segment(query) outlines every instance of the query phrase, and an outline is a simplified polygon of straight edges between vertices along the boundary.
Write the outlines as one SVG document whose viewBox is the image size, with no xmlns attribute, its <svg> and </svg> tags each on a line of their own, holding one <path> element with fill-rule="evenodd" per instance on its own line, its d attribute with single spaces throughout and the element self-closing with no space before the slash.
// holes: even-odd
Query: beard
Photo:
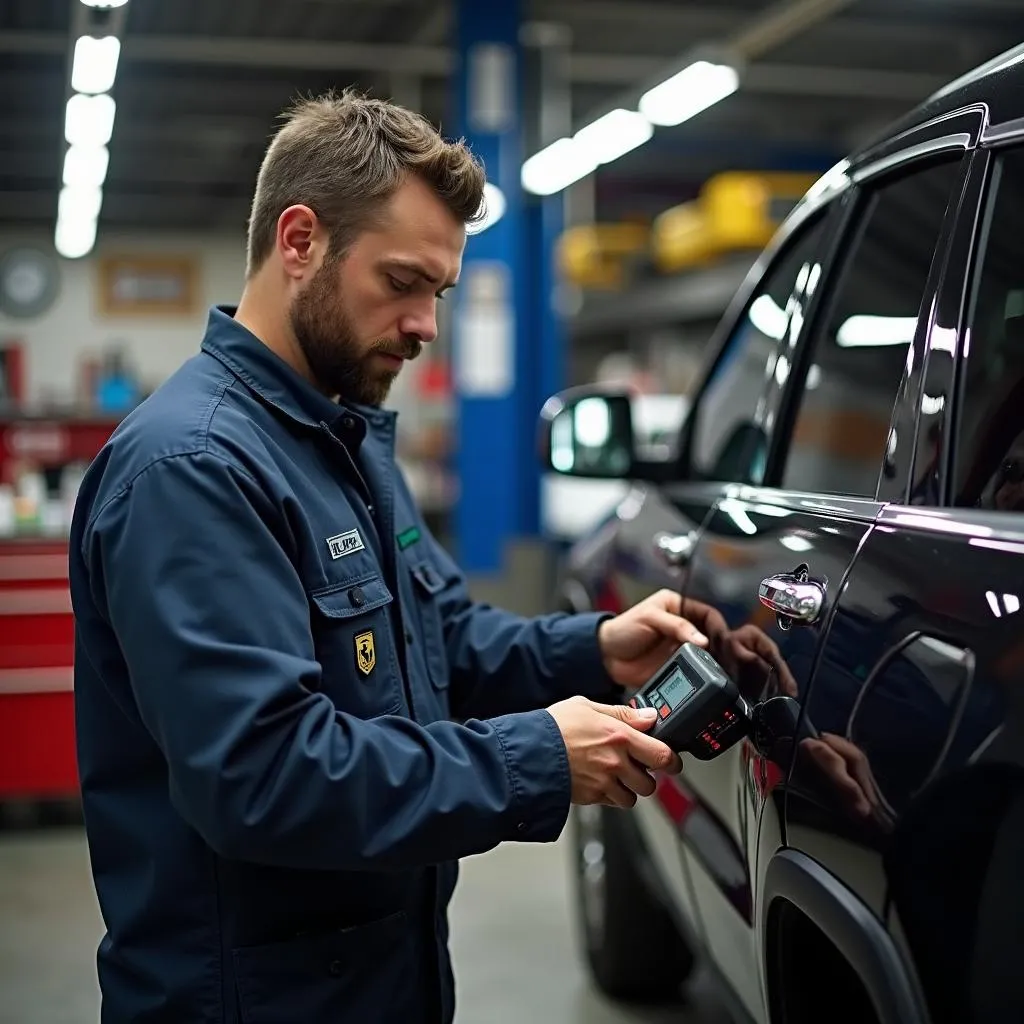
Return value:
<svg viewBox="0 0 1024 1024">
<path fill-rule="evenodd" d="M 291 327 L 309 368 L 315 386 L 324 393 L 358 404 L 377 407 L 384 402 L 398 371 L 380 367 L 373 358 L 377 354 L 386 354 L 413 360 L 419 353 L 423 344 L 416 338 L 378 339 L 367 345 L 359 340 L 337 288 L 337 260 L 325 260 L 305 290 L 295 297 L 289 313 Z"/>
</svg>

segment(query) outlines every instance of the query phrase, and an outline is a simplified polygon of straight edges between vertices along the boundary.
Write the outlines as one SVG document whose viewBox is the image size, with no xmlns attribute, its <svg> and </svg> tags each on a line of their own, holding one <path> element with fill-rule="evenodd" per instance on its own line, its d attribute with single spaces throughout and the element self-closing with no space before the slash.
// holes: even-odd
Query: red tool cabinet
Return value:
<svg viewBox="0 0 1024 1024">
<path fill-rule="evenodd" d="M 22 524 L 0 533 L 0 799 L 39 800 L 74 798 L 78 792 L 74 724 L 73 671 L 73 622 L 67 573 L 68 549 L 66 529 L 55 528 L 51 520 L 44 532 Z M 114 420 L 0 417 L 0 483 L 14 487 L 19 473 L 45 474 L 52 482 L 65 466 L 86 463 L 94 457 L 117 424 Z"/>
</svg>

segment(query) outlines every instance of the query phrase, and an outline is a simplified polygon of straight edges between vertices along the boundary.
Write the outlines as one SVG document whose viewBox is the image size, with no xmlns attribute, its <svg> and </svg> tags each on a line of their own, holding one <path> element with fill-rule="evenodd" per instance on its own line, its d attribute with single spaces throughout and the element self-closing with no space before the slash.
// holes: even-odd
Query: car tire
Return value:
<svg viewBox="0 0 1024 1024">
<path fill-rule="evenodd" d="M 642 1003 L 670 1002 L 682 998 L 682 986 L 694 968 L 694 957 L 666 909 L 654 898 L 640 873 L 635 852 L 639 837 L 629 831 L 636 828 L 627 811 L 597 806 L 572 808 L 571 829 L 577 933 L 593 978 L 600 990 L 614 999 Z"/>
</svg>

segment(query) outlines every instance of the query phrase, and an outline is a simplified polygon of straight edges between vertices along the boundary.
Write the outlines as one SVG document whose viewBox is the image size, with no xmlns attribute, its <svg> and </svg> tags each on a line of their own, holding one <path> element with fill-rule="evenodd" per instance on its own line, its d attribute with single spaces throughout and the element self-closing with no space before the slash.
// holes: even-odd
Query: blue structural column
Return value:
<svg viewBox="0 0 1024 1024">
<path fill-rule="evenodd" d="M 524 225 L 528 257 L 524 282 L 528 290 L 528 308 L 523 319 L 528 340 L 523 347 L 528 366 L 523 371 L 529 376 L 523 381 L 520 430 L 529 447 L 529 467 L 524 472 L 521 497 L 523 535 L 538 536 L 541 530 L 540 464 L 535 443 L 539 412 L 547 398 L 562 388 L 565 376 L 564 359 L 565 344 L 563 323 L 555 311 L 557 279 L 555 259 L 557 241 L 563 226 L 562 197 L 558 194 L 550 197 L 529 197 L 524 204 Z"/>
<path fill-rule="evenodd" d="M 522 159 L 568 130 L 569 105 L 564 74 L 565 36 L 550 26 L 533 26 L 526 49 L 522 44 L 520 0 L 457 0 L 457 63 L 456 129 L 484 161 L 489 182 L 501 189 L 507 207 L 501 220 L 468 241 L 453 317 L 453 362 L 457 423 L 456 469 L 461 483 L 454 524 L 459 559 L 466 572 L 487 573 L 500 569 L 508 541 L 539 535 L 540 527 L 540 466 L 535 442 L 538 412 L 548 396 L 564 386 L 563 329 L 556 311 L 555 246 L 563 224 L 563 196 L 527 197 L 520 187 Z"/>
<path fill-rule="evenodd" d="M 523 196 L 519 180 L 523 154 L 519 0 L 456 0 L 457 71 L 456 132 L 464 136 L 485 165 L 489 181 L 502 190 L 506 204 L 505 216 L 485 231 L 468 239 L 459 288 L 453 293 L 453 374 L 457 421 L 457 469 L 460 493 L 455 512 L 454 533 L 460 565 L 469 573 L 488 573 L 500 570 L 507 541 L 528 531 L 525 512 L 530 474 L 536 475 L 533 436 L 524 434 L 525 405 L 533 403 L 529 329 L 529 291 L 525 277 Z"/>
<path fill-rule="evenodd" d="M 559 277 L 556 263 L 557 243 L 564 226 L 564 192 L 548 196 L 525 196 L 523 209 L 526 238 L 525 280 L 529 290 L 524 346 L 528 350 L 529 368 L 521 410 L 524 416 L 521 429 L 530 442 L 536 437 L 538 413 L 546 400 L 564 386 L 566 378 L 565 356 L 567 344 L 564 320 L 557 307 Z M 532 154 L 571 132 L 571 102 L 567 69 L 570 38 L 566 27 L 554 23 L 533 22 L 522 32 L 524 69 L 523 80 L 525 101 L 524 132 L 526 155 Z M 540 475 L 536 449 L 531 445 L 532 464 L 523 484 L 523 524 L 525 534 L 532 536 L 541 534 L 541 512 Z"/>
</svg>

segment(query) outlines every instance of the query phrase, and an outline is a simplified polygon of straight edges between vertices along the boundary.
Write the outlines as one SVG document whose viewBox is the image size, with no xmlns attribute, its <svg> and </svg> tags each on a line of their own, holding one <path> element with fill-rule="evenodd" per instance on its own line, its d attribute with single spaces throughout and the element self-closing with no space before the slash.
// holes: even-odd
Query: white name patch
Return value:
<svg viewBox="0 0 1024 1024">
<path fill-rule="evenodd" d="M 364 549 L 364 544 L 358 530 L 355 529 L 327 538 L 326 542 L 332 559 L 337 559 Z"/>
</svg>

